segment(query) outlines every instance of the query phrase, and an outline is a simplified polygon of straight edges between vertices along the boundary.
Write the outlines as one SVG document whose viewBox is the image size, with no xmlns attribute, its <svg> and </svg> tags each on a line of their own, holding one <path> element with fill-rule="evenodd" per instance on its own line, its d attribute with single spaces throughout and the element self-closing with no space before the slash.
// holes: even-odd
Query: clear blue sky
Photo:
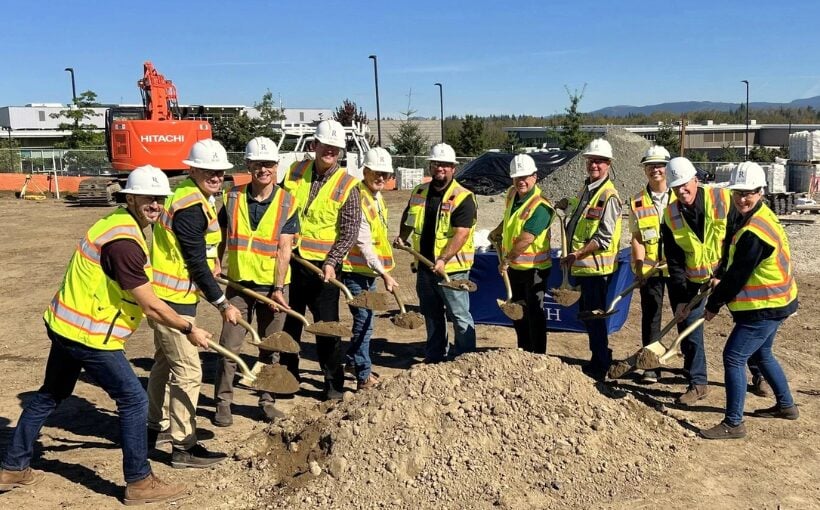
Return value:
<svg viewBox="0 0 820 510">
<path fill-rule="evenodd" d="M 297 1 L 65 1 L 3 1 L 1 30 L 3 73 L 0 82 L 0 105 L 70 101 L 70 78 L 64 67 L 74 67 L 78 92 L 92 89 L 102 102 L 138 103 L 142 61 L 149 60 L 177 86 L 182 104 L 253 104 L 268 89 L 288 107 L 335 107 L 349 97 L 375 117 L 373 69 L 369 54 L 378 54 L 381 107 L 383 117 L 396 117 L 407 108 L 408 92 L 412 89 L 411 108 L 424 116 L 439 115 L 438 89 L 432 83 L 443 82 L 445 114 L 555 114 L 568 105 L 564 85 L 574 90 L 588 85 L 580 107 L 585 112 L 612 105 L 643 105 L 684 100 L 745 101 L 744 79 L 750 80 L 751 101 L 783 102 L 820 94 L 820 37 L 817 26 L 820 10 L 819 1 L 636 1 L 624 0 L 514 1 Z"/>
</svg>

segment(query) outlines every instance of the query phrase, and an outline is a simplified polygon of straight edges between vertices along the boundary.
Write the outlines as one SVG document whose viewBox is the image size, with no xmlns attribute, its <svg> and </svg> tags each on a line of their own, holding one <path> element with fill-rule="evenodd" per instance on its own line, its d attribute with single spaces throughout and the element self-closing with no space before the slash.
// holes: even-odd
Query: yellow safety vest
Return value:
<svg viewBox="0 0 820 510">
<path fill-rule="evenodd" d="M 785 307 L 797 297 L 797 286 L 793 276 L 793 270 L 791 264 L 789 241 L 777 217 L 765 203 L 740 230 L 733 236 L 728 255 L 728 266 L 731 267 L 735 255 L 736 243 L 745 232 L 750 232 L 774 249 L 773 253 L 759 264 L 737 295 L 728 305 L 729 311 L 743 311 Z"/>
<path fill-rule="evenodd" d="M 384 267 L 385 272 L 391 271 L 394 266 L 393 252 L 388 236 L 388 212 L 381 194 L 374 196 L 370 189 L 361 181 L 358 185 L 360 194 L 363 214 L 364 219 L 368 222 L 372 238 L 374 251 Z M 343 271 L 352 272 L 369 276 L 379 276 L 376 272 L 368 267 L 366 260 L 359 247 L 354 245 L 343 262 Z"/>
<path fill-rule="evenodd" d="M 607 179 L 604 183 L 599 186 L 581 213 L 572 236 L 570 250 L 575 251 L 579 250 L 585 246 L 597 231 L 601 221 L 606 203 L 611 198 L 619 200 L 618 193 L 611 180 Z M 571 275 L 583 276 L 606 275 L 614 273 L 617 266 L 617 257 L 620 240 L 622 219 L 618 215 L 609 248 L 597 250 L 587 257 L 576 259 L 571 269 Z"/>
<path fill-rule="evenodd" d="M 451 215 L 465 199 L 474 197 L 472 193 L 454 180 L 452 180 L 442 197 L 434 235 L 434 258 L 439 257 L 449 241 L 455 234 L 455 230 L 450 226 Z M 425 206 L 430 185 L 429 181 L 414 188 L 409 201 L 407 217 L 404 225 L 414 228 L 411 234 L 412 246 L 416 251 L 420 251 L 421 234 L 424 226 Z M 474 244 L 473 235 L 475 228 L 475 219 L 464 244 L 457 254 L 445 263 L 445 273 L 452 273 L 466 271 L 472 267 L 474 259 Z"/>
<path fill-rule="evenodd" d="M 505 213 L 503 218 L 502 247 L 505 254 L 509 253 L 513 247 L 515 239 L 520 236 L 523 231 L 526 222 L 537 208 L 542 205 L 548 209 L 551 215 L 550 222 L 555 219 L 555 211 L 551 204 L 541 196 L 541 191 L 538 186 L 534 186 L 531 196 L 514 212 L 511 212 L 517 192 L 514 186 L 507 191 Z M 520 255 L 510 262 L 510 268 L 520 270 L 535 269 L 545 269 L 551 267 L 549 224 Z"/>
<path fill-rule="evenodd" d="M 646 274 L 656 265 L 665 262 L 665 255 L 662 248 L 660 228 L 662 219 L 656 208 L 649 191 L 645 188 L 633 197 L 630 204 L 637 221 L 637 225 L 641 235 L 641 242 L 645 250 L 644 262 L 641 273 Z M 669 200 L 667 206 L 676 200 L 676 195 L 668 189 Z M 669 276 L 668 268 L 661 271 L 661 276 Z M 632 266 L 633 274 L 635 271 L 634 260 Z"/>
<path fill-rule="evenodd" d="M 61 285 L 42 317 L 50 329 L 59 335 L 98 350 L 122 350 L 125 342 L 138 327 L 143 317 L 143 313 L 130 292 L 122 289 L 117 282 L 106 275 L 100 265 L 101 251 L 104 245 L 115 240 L 128 239 L 137 243 L 146 255 L 145 273 L 150 282 L 152 275 L 148 249 L 142 230 L 127 209 L 121 208 L 96 222 L 80 242 L 71 259 Z"/>
<path fill-rule="evenodd" d="M 315 261 L 323 261 L 338 238 L 339 233 L 338 224 L 339 212 L 358 181 L 346 172 L 345 168 L 337 168 L 319 190 L 315 197 L 306 208 L 309 196 L 314 163 L 313 159 L 293 163 L 283 179 L 283 188 L 296 196 L 296 204 L 300 211 L 300 233 L 297 237 L 297 245 L 301 256 L 305 259 Z"/>
<path fill-rule="evenodd" d="M 208 222 L 204 238 L 208 266 L 213 270 L 217 256 L 217 248 L 222 238 L 216 212 L 192 179 L 188 178 L 181 182 L 175 190 L 174 194 L 166 199 L 165 208 L 154 230 L 154 239 L 152 249 L 152 260 L 154 271 L 153 289 L 160 299 L 177 304 L 194 304 L 200 301 L 196 286 L 192 280 L 182 255 L 180 246 L 172 229 L 174 215 L 179 211 L 193 206 L 202 208 Z"/>
<path fill-rule="evenodd" d="M 664 222 L 670 228 L 676 243 L 685 252 L 685 272 L 687 280 L 696 283 L 703 283 L 709 280 L 711 276 L 717 268 L 721 257 L 722 245 L 726 232 L 728 211 L 731 205 L 729 189 L 704 186 L 704 239 L 702 243 L 682 216 L 680 200 L 669 204 L 664 215 Z"/>
<path fill-rule="evenodd" d="M 224 200 L 227 219 L 226 242 L 228 275 L 231 279 L 239 281 L 250 281 L 262 285 L 271 285 L 275 283 L 279 237 L 284 226 L 296 209 L 295 197 L 278 186 L 273 187 L 271 201 L 255 230 L 251 230 L 247 194 L 248 184 L 234 187 L 227 192 Z M 290 283 L 290 269 L 288 268 L 285 284 Z"/>
</svg>

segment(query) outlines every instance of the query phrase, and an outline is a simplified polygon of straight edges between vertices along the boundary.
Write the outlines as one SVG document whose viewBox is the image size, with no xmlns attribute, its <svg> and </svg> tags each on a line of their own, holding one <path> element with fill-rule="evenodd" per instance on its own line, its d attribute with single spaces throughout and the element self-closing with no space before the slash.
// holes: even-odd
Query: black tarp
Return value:
<svg viewBox="0 0 820 510">
<path fill-rule="evenodd" d="M 509 165 L 515 154 L 495 152 L 487 152 L 464 166 L 455 177 L 460 184 L 479 195 L 496 195 L 505 192 L 512 184 L 512 180 L 509 176 Z M 577 155 L 578 151 L 553 151 L 551 152 L 535 152 L 529 154 L 536 163 L 538 180 L 540 181 L 565 164 Z"/>
</svg>

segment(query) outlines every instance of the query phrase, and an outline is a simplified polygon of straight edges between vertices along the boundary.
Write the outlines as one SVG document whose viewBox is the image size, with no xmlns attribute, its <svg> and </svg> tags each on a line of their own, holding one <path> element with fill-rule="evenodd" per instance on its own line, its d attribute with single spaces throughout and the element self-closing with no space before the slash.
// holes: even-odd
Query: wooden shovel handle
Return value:
<svg viewBox="0 0 820 510">
<path fill-rule="evenodd" d="M 500 272 L 501 274 L 502 280 L 504 284 L 507 296 L 507 302 L 512 302 L 512 291 L 508 273 L 507 273 L 506 269 Z M 499 264 L 503 264 L 503 256 L 500 247 L 496 243 L 491 241 L 492 246 L 494 247 L 498 257 Z"/>
<path fill-rule="evenodd" d="M 252 374 L 251 370 L 241 358 L 224 347 L 208 339 L 208 347 L 221 355 L 236 362 L 244 376 L 251 380 L 255 380 L 256 376 Z"/>
<path fill-rule="evenodd" d="M 399 307 L 401 313 L 404 314 L 406 313 L 406 310 L 404 302 L 403 302 L 398 293 L 394 287 L 391 291 L 391 292 L 395 299 L 397 304 Z"/>
<path fill-rule="evenodd" d="M 556 213 L 558 216 L 558 223 L 560 228 L 561 250 L 561 256 L 562 258 L 567 256 L 568 244 L 566 230 L 564 223 L 565 217 L 564 213 Z M 563 278 L 561 288 L 569 288 L 569 268 L 565 265 L 562 264 L 562 272 Z"/>
<path fill-rule="evenodd" d="M 405 251 L 409 253 L 420 262 L 427 266 L 431 270 L 435 269 L 435 264 L 411 247 L 405 244 L 394 244 L 395 248 Z M 445 282 L 451 282 L 449 277 L 445 272 L 442 276 Z"/>
<path fill-rule="evenodd" d="M 324 275 L 323 271 L 314 265 L 310 262 L 296 255 L 292 255 L 292 259 L 296 260 L 300 264 L 307 268 L 313 272 L 318 276 L 324 280 Z M 330 278 L 330 282 L 342 291 L 345 295 L 347 301 L 351 301 L 353 298 L 351 291 L 341 282 L 334 278 Z"/>
<path fill-rule="evenodd" d="M 264 295 L 247 288 L 236 282 L 223 277 L 215 277 L 216 281 L 221 284 L 228 286 L 236 290 L 267 304 L 272 305 L 278 310 L 301 321 L 306 327 L 311 325 L 304 316 L 290 309 L 283 308 L 277 303 L 268 297 Z"/>
<path fill-rule="evenodd" d="M 252 345 L 258 345 L 262 343 L 257 331 L 251 326 L 248 322 L 241 318 L 237 319 L 237 324 L 243 327 L 251 335 L 252 339 Z"/>
</svg>

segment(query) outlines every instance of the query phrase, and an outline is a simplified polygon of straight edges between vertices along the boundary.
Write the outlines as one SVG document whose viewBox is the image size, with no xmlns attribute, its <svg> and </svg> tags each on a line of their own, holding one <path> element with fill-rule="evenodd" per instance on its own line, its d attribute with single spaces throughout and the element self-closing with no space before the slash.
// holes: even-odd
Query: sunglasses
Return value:
<svg viewBox="0 0 820 510">
<path fill-rule="evenodd" d="M 606 159 L 598 158 L 594 158 L 596 159 L 589 159 L 588 161 L 592 164 L 600 165 L 601 164 L 605 164 L 603 163 L 609 164 L 610 161 Z"/>
<path fill-rule="evenodd" d="M 225 174 L 225 170 L 217 170 L 197 169 L 205 176 L 206 180 L 215 177 L 220 178 L 224 178 Z"/>
<path fill-rule="evenodd" d="M 759 193 L 761 189 L 757 188 L 759 189 L 751 190 L 732 190 L 732 192 L 735 197 L 742 198 L 747 198 L 755 195 Z"/>
<path fill-rule="evenodd" d="M 163 204 L 167 197 L 163 196 L 140 195 L 137 196 L 147 201 L 145 202 L 149 204 L 156 202 L 161 205 Z"/>
<path fill-rule="evenodd" d="M 249 164 L 250 169 L 256 171 L 260 170 L 264 168 L 275 168 L 279 162 L 271 161 L 254 161 Z"/>
</svg>

